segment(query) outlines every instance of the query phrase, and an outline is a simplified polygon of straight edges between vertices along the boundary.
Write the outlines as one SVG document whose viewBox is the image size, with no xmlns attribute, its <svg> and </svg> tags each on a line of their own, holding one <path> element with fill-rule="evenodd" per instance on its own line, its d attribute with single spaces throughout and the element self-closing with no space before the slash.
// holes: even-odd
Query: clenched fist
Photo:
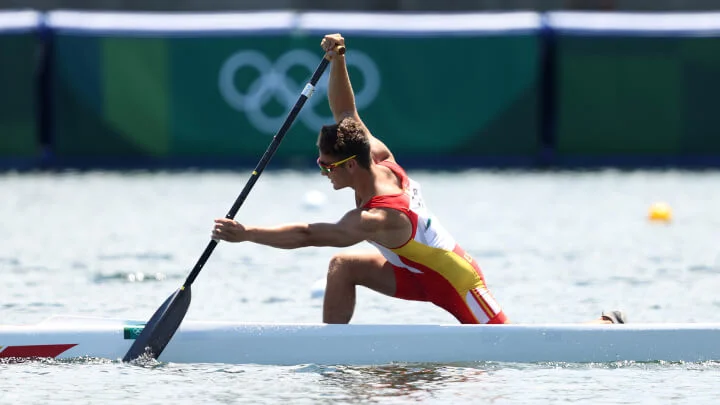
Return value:
<svg viewBox="0 0 720 405">
<path fill-rule="evenodd" d="M 230 242 L 242 242 L 247 240 L 246 230 L 244 226 L 233 220 L 224 218 L 215 219 L 215 224 L 212 233 L 212 239 L 218 240 L 222 240 Z"/>
<path fill-rule="evenodd" d="M 329 34 L 324 37 L 321 42 L 321 46 L 326 53 L 325 58 L 332 61 L 334 57 L 344 54 L 345 46 L 345 39 L 338 33 L 334 34 Z"/>
</svg>

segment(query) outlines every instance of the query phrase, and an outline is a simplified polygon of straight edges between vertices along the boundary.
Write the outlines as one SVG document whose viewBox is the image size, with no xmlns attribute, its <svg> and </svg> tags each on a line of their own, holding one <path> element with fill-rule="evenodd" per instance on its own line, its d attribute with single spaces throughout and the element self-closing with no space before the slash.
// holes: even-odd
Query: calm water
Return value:
<svg viewBox="0 0 720 405">
<path fill-rule="evenodd" d="M 426 200 L 467 251 L 481 263 L 492 290 L 514 323 L 579 322 L 597 317 L 602 309 L 623 308 L 635 322 L 720 322 L 720 172 L 595 172 L 551 173 L 471 171 L 452 173 L 414 171 L 410 174 L 423 183 Z M 246 172 L 125 173 L 0 174 L 0 323 L 35 323 L 55 313 L 147 319 L 182 282 L 207 243 L 213 218 L 224 216 L 249 176 Z M 711 403 L 719 394 L 720 363 L 684 364 L 502 364 L 494 363 L 389 365 L 370 367 L 300 365 L 293 367 L 242 366 L 217 364 L 151 364 L 144 367 L 99 359 L 0 364 L 0 403 L 227 403 L 562 403 Z M 287 251 L 249 245 L 220 244 L 193 286 L 193 300 L 186 319 L 316 322 L 321 318 L 321 300 L 312 296 L 313 283 L 323 278 L 328 259 L 336 249 L 321 248 Z M 288 221 L 335 221 L 353 204 L 351 191 L 333 192 L 327 180 L 312 172 L 266 171 L 237 216 L 243 222 L 268 225 Z M 455 322 L 450 316 L 428 304 L 398 301 L 361 289 L 354 323 L 424 323 Z M 656 201 L 667 201 L 675 211 L 672 224 L 650 223 L 645 219 L 649 206 Z"/>
</svg>

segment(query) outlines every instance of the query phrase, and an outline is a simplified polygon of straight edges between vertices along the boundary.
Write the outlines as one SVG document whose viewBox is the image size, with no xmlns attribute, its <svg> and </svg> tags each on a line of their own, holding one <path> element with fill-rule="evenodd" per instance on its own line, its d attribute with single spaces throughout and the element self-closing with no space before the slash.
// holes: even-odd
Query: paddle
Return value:
<svg viewBox="0 0 720 405">
<path fill-rule="evenodd" d="M 134 360 L 141 356 L 159 357 L 179 327 L 189 307 L 191 299 L 191 286 L 219 242 L 213 239 L 209 243 L 186 279 L 183 285 L 168 298 L 152 316 L 123 358 L 125 362 Z M 306 101 L 312 94 L 316 85 L 330 62 L 324 57 L 281 127 L 262 157 L 242 191 L 225 217 L 229 219 L 233 219 L 261 174 L 269 162 Z M 339 54 L 345 54 L 345 47 L 338 47 L 335 51 Z"/>
</svg>

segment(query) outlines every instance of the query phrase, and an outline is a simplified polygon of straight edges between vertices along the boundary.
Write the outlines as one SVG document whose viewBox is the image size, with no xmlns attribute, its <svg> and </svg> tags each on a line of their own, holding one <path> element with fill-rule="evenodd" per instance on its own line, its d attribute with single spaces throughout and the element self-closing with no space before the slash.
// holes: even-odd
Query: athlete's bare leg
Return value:
<svg viewBox="0 0 720 405">
<path fill-rule="evenodd" d="M 328 270 L 323 309 L 323 322 L 335 324 L 349 323 L 353 315 L 356 299 L 356 286 L 361 285 L 389 296 L 394 296 L 396 289 L 395 277 L 393 268 L 380 253 L 372 253 L 355 252 L 351 253 L 341 253 L 336 255 L 331 259 Z"/>
</svg>

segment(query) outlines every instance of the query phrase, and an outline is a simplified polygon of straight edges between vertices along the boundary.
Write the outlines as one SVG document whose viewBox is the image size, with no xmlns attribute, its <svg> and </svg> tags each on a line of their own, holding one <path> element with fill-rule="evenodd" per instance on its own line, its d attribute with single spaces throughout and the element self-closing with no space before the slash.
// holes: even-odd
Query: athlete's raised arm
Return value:
<svg viewBox="0 0 720 405">
<path fill-rule="evenodd" d="M 340 123 L 344 119 L 349 117 L 355 120 L 362 125 L 370 140 L 371 150 L 372 155 L 375 162 L 386 160 L 394 161 L 394 158 L 388 147 L 381 141 L 374 137 L 359 116 L 355 103 L 355 99 L 347 68 L 345 56 L 339 54 L 334 50 L 339 46 L 345 46 L 345 39 L 339 34 L 329 34 L 324 37 L 321 43 L 322 48 L 326 51 L 326 58 L 331 61 L 330 74 L 328 85 L 328 101 L 336 123 Z"/>
</svg>

